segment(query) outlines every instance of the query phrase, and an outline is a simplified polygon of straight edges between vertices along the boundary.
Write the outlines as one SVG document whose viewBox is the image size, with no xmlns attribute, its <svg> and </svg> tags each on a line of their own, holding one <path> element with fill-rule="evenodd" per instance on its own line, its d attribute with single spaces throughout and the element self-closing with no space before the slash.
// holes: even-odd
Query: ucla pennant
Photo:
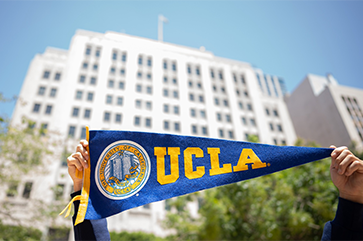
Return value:
<svg viewBox="0 0 363 241">
<path fill-rule="evenodd" d="M 333 149 L 327 148 L 313 148 L 289 146 L 277 146 L 237 141 L 176 135 L 139 132 L 115 131 L 91 131 L 87 131 L 87 139 L 89 143 L 89 151 L 90 155 L 89 168 L 83 170 L 83 186 L 81 194 L 72 200 L 80 200 L 80 204 L 76 219 L 75 225 L 86 219 L 96 219 L 105 218 L 123 211 L 150 203 L 206 189 L 250 179 L 314 161 L 329 157 Z"/>
<path fill-rule="evenodd" d="M 137 193 L 146 183 L 149 177 L 150 171 L 150 161 L 147 152 L 138 144 L 131 141 L 123 140 L 112 143 L 106 148 L 100 156 L 96 167 L 95 178 L 97 186 L 100 192 L 110 199 L 118 200 L 127 198 Z"/>
</svg>

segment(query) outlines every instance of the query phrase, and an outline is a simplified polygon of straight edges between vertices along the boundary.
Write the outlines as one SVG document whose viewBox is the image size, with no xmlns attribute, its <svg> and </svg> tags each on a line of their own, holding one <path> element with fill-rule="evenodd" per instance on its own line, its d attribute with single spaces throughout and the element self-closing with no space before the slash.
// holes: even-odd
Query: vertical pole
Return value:
<svg viewBox="0 0 363 241">
<path fill-rule="evenodd" d="M 163 42 L 163 17 L 164 16 L 160 15 L 158 17 L 158 41 Z"/>
</svg>

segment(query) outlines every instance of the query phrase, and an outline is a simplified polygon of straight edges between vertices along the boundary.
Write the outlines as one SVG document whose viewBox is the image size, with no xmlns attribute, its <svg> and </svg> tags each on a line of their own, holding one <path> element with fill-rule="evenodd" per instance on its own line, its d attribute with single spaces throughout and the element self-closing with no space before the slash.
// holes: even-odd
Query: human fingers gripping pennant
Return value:
<svg viewBox="0 0 363 241">
<path fill-rule="evenodd" d="M 236 182 L 268 174 L 324 158 L 329 157 L 333 149 L 327 148 L 316 148 L 285 146 L 278 146 L 216 139 L 175 135 L 137 132 L 115 131 L 89 131 L 89 140 L 90 166 L 84 173 L 84 183 L 80 200 L 81 202 L 75 225 L 86 219 L 98 219 L 107 217 L 129 209 L 150 203 L 202 190 Z"/>
</svg>

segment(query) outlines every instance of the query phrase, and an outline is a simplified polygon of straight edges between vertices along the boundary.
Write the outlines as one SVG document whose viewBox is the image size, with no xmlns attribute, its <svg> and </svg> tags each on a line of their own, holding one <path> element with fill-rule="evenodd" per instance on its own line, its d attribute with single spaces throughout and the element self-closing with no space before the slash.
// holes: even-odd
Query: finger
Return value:
<svg viewBox="0 0 363 241">
<path fill-rule="evenodd" d="M 347 177 L 350 176 L 357 171 L 359 171 L 363 172 L 363 162 L 359 160 L 354 160 L 347 168 L 346 172 L 345 173 L 345 174 Z"/>
<path fill-rule="evenodd" d="M 333 164 L 334 169 L 335 167 L 337 170 L 340 163 L 344 158 L 345 156 L 343 155 L 342 157 L 342 153 L 344 153 L 344 151 L 348 151 L 348 148 L 344 146 L 340 147 L 339 147 L 334 150 L 331 155 Z"/>
<path fill-rule="evenodd" d="M 346 170 L 346 169 L 352 162 L 356 160 L 353 154 L 348 150 L 344 150 L 337 158 L 338 160 L 342 159 L 342 160 L 339 164 L 338 169 L 338 173 L 340 174 L 344 174 Z"/>
<path fill-rule="evenodd" d="M 83 157 L 87 160 L 89 159 L 89 157 L 88 153 L 86 149 L 82 144 L 78 144 L 76 148 L 76 153 L 81 153 Z"/>
<path fill-rule="evenodd" d="M 75 152 L 77 153 L 73 153 L 72 156 L 77 159 L 84 168 L 88 168 L 88 164 L 86 159 L 84 157 L 80 152 Z"/>
<path fill-rule="evenodd" d="M 80 171 L 84 170 L 83 169 L 82 165 L 77 158 L 73 157 L 73 154 L 67 158 L 67 163 L 68 167 L 73 167 L 73 166 L 77 168 Z"/>
<path fill-rule="evenodd" d="M 80 141 L 80 145 L 81 143 L 85 149 L 89 144 L 87 140 L 83 139 Z"/>
</svg>

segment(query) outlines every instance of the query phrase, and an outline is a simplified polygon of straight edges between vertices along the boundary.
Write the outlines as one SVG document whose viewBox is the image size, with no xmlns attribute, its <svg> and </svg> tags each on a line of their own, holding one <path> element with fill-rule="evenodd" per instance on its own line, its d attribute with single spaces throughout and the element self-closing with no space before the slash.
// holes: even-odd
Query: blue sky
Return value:
<svg viewBox="0 0 363 241">
<path fill-rule="evenodd" d="M 30 63 L 35 54 L 44 52 L 47 46 L 68 49 L 72 37 L 78 28 L 98 32 L 115 31 L 157 40 L 157 16 L 162 13 L 170 22 L 164 25 L 164 41 L 180 45 L 198 48 L 203 45 L 217 56 L 248 62 L 266 73 L 282 77 L 285 81 L 290 93 L 308 73 L 323 75 L 331 72 L 340 84 L 363 89 L 363 1 L 0 1 L 0 92 L 7 97 L 18 95 Z M 0 115 L 11 116 L 15 103 L 0 104 Z"/>
</svg>

